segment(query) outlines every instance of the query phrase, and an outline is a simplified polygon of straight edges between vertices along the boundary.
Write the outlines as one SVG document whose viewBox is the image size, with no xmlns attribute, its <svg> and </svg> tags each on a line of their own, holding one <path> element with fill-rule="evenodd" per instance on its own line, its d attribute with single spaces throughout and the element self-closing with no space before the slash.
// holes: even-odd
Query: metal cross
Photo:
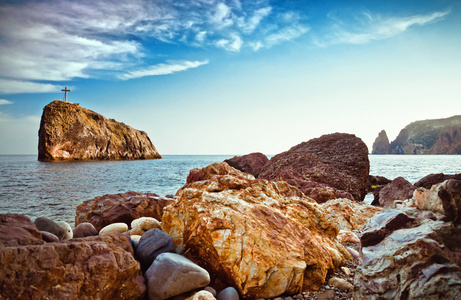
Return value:
<svg viewBox="0 0 461 300">
<path fill-rule="evenodd" d="M 68 90 L 66 85 L 65 89 L 60 90 L 65 92 L 65 96 L 64 99 L 66 103 L 67 101 L 67 92 L 68 92 L 72 91 L 69 89 Z"/>
</svg>

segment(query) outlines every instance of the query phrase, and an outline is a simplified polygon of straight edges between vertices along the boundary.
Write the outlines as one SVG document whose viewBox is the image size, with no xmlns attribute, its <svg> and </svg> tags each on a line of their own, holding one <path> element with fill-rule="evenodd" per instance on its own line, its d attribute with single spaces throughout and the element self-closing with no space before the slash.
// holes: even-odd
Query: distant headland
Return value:
<svg viewBox="0 0 461 300">
<path fill-rule="evenodd" d="M 389 142 L 385 129 L 381 131 L 375 140 L 372 147 L 372 154 L 461 154 L 461 115 L 457 115 L 449 118 L 418 121 L 411 123 L 401 130 L 395 141 Z"/>
<path fill-rule="evenodd" d="M 87 160 L 114 160 L 137 159 L 160 159 L 160 155 L 146 133 L 135 129 L 125 124 L 112 119 L 108 119 L 101 115 L 83 107 L 78 104 L 56 100 L 44 107 L 39 132 L 38 159 L 42 161 Z"/>
</svg>

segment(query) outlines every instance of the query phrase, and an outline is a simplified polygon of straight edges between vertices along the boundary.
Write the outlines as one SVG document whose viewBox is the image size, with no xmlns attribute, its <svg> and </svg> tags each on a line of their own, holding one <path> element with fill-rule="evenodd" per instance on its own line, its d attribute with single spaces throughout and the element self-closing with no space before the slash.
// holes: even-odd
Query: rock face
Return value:
<svg viewBox="0 0 461 300">
<path fill-rule="evenodd" d="M 385 130 L 382 130 L 379 134 L 377 138 L 375 140 L 372 146 L 372 154 L 389 154 L 390 148 L 390 143 L 387 134 Z"/>
<path fill-rule="evenodd" d="M 316 138 L 293 147 L 289 150 L 275 156 L 264 166 L 259 175 L 258 178 L 273 180 L 292 178 L 289 182 L 302 190 L 305 194 L 310 195 L 311 182 L 324 184 L 334 189 L 325 193 L 332 195 L 328 197 L 314 197 L 317 201 L 322 202 L 336 198 L 349 198 L 346 193 L 349 193 L 354 199 L 359 201 L 363 200 L 367 192 L 367 182 L 370 166 L 368 158 L 368 151 L 367 147 L 362 140 L 354 135 L 341 133 L 335 133 Z M 298 178 L 304 178 L 304 182 Z"/>
<path fill-rule="evenodd" d="M 356 299 L 461 299 L 461 228 L 450 222 L 442 222 L 444 215 L 422 211 L 414 208 L 400 210 L 389 209 L 378 213 L 367 222 L 361 240 L 361 255 L 363 264 L 357 268 L 355 278 L 355 285 L 357 289 Z"/>
<path fill-rule="evenodd" d="M 90 237 L 36 245 L 35 240 L 30 240 L 31 244 L 24 244 L 23 236 L 19 235 L 16 243 L 10 241 L 0 241 L 0 298 L 5 299 L 142 299 L 146 289 L 139 264 L 134 258 L 131 243 L 127 237 L 119 235 L 110 235 Z M 31 230 L 30 223 L 21 228 L 26 232 L 36 232 Z M 0 236 L 7 234 L 3 226 L 0 230 Z M 0 215 L 0 219 L 5 220 L 4 215 Z"/>
<path fill-rule="evenodd" d="M 129 226 L 133 220 L 143 217 L 152 217 L 161 221 L 164 207 L 175 201 L 174 198 L 165 198 L 153 193 L 148 193 L 128 192 L 119 194 L 109 194 L 85 201 L 76 208 L 75 226 L 85 222 L 92 223 L 98 232 L 104 227 L 111 224 L 120 222 L 125 223 Z"/>
<path fill-rule="evenodd" d="M 304 196 L 302 192 L 284 182 L 269 182 L 265 180 L 255 180 L 253 176 L 239 171 L 231 167 L 226 163 L 216 163 L 202 169 L 190 171 L 201 181 L 192 181 L 190 175 L 187 183 L 178 193 L 178 201 L 165 208 L 162 224 L 162 229 L 172 237 L 175 244 L 183 246 L 199 265 L 203 266 L 222 281 L 236 288 L 244 298 L 272 298 L 284 293 L 293 294 L 305 290 L 317 289 L 324 283 L 327 272 L 344 263 L 351 256 L 336 239 L 338 229 L 319 208 L 319 204 L 313 200 Z"/>
<path fill-rule="evenodd" d="M 156 159 L 161 157 L 145 132 L 136 130 L 129 126 L 111 119 L 107 119 L 101 115 L 82 107 L 77 104 L 56 100 L 45 106 L 42 116 L 39 133 L 38 159 L 43 161 L 66 160 L 95 160 L 145 159 Z"/>
<path fill-rule="evenodd" d="M 461 115 L 457 115 L 449 118 L 418 121 L 411 123 L 401 130 L 399 134 L 395 140 L 391 142 L 387 153 L 385 153 L 385 141 L 381 131 L 373 146 L 373 154 L 403 154 L 461 154 Z"/>
<path fill-rule="evenodd" d="M 223 162 L 227 163 L 232 167 L 238 170 L 251 174 L 256 177 L 258 176 L 261 169 L 269 160 L 264 154 L 257 152 L 246 155 L 242 156 L 236 156 L 231 159 L 227 159 Z"/>
</svg>

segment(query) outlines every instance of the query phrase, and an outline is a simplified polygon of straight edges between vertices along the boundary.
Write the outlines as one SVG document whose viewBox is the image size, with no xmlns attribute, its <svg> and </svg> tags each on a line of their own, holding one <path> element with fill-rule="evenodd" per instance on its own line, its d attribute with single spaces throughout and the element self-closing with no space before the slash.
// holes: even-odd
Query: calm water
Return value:
<svg viewBox="0 0 461 300">
<path fill-rule="evenodd" d="M 21 213 L 27 215 L 33 220 L 37 217 L 42 216 L 57 220 L 63 220 L 73 225 L 76 206 L 86 200 L 106 194 L 120 193 L 129 191 L 146 192 L 153 192 L 160 195 L 173 194 L 184 184 L 190 169 L 203 167 L 215 162 L 220 162 L 233 156 L 181 156 L 167 155 L 161 160 L 127 161 L 54 162 L 39 162 L 35 155 L 16 156 L 10 155 L 0 155 L 0 213 Z M 441 173 L 450 174 L 461 173 L 461 155 L 437 155 L 417 156 L 410 155 L 400 156 L 370 155 L 370 161 L 371 169 L 369 174 L 384 176 L 390 179 L 401 176 L 413 183 L 430 173 Z"/>
</svg>

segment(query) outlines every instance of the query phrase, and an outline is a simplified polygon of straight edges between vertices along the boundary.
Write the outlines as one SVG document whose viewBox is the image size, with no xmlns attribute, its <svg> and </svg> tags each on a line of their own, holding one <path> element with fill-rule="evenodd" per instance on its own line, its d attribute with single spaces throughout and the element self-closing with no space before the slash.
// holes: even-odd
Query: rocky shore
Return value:
<svg viewBox="0 0 461 300">
<path fill-rule="evenodd" d="M 0 214 L 0 299 L 11 299 L 285 299 L 456 299 L 461 297 L 461 175 L 431 174 L 414 185 L 407 184 L 402 177 L 392 180 L 369 175 L 368 157 L 360 139 L 352 135 L 332 134 L 303 143 L 269 160 L 259 152 L 191 170 L 186 183 L 176 194 L 163 197 L 152 193 L 132 192 L 101 196 L 84 202 L 76 208 L 75 228 L 64 222 L 38 218 L 32 222 L 27 216 L 16 214 Z M 374 205 L 362 203 L 364 193 L 373 189 L 375 197 Z"/>
</svg>

